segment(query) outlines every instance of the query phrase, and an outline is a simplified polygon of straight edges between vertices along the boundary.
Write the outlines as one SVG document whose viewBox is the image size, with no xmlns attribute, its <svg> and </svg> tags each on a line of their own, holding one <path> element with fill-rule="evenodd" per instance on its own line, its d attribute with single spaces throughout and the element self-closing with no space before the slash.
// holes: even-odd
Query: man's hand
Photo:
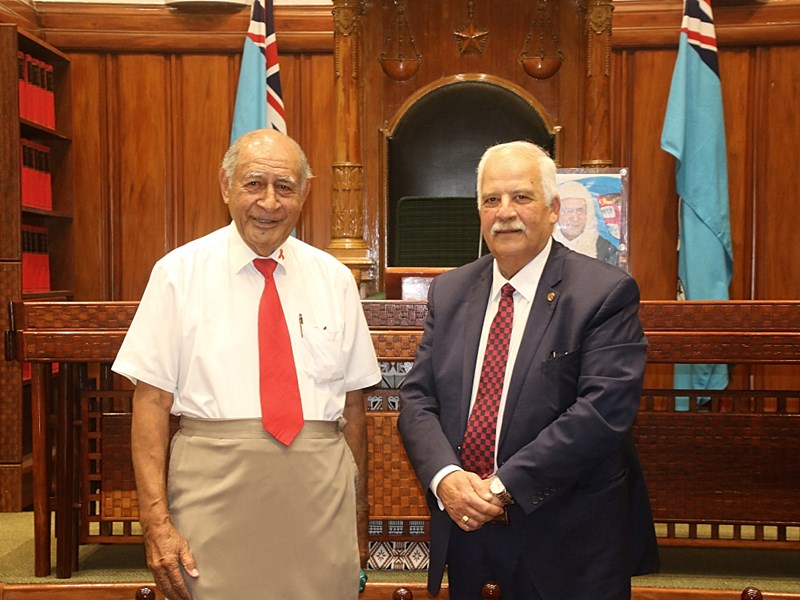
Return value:
<svg viewBox="0 0 800 600">
<path fill-rule="evenodd" d="M 186 541 L 170 522 L 156 527 L 148 528 L 145 532 L 145 547 L 148 566 L 153 575 L 156 585 L 169 600 L 191 600 L 191 596 L 184 582 L 180 566 L 182 565 L 187 574 L 192 577 L 199 576 L 193 556 Z"/>
<path fill-rule="evenodd" d="M 483 480 L 475 473 L 459 470 L 445 476 L 439 484 L 436 491 L 438 497 L 442 502 L 451 519 L 464 531 L 474 531 L 501 514 L 504 510 L 501 502 L 490 493 L 488 480 Z"/>
<path fill-rule="evenodd" d="M 170 520 L 166 484 L 167 459 L 170 436 L 169 431 L 169 414 L 173 399 L 171 393 L 140 381 L 136 387 L 133 398 L 133 413 L 131 433 L 132 459 L 136 479 L 140 521 L 144 530 L 145 546 L 148 566 L 153 574 L 155 582 L 169 600 L 191 600 L 191 596 L 184 582 L 180 564 L 192 578 L 198 576 L 194 559 L 185 540 L 178 532 Z"/>
</svg>

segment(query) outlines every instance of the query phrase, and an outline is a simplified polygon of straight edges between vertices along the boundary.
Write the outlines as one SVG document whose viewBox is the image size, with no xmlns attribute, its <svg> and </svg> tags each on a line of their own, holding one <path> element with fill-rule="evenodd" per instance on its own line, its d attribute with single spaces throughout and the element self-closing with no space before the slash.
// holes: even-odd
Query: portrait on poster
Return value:
<svg viewBox="0 0 800 600">
<path fill-rule="evenodd" d="M 553 238 L 573 250 L 603 261 L 628 271 L 629 265 L 627 230 L 628 168 L 559 168 L 557 176 L 558 193 L 560 198 L 560 214 L 553 233 Z"/>
</svg>

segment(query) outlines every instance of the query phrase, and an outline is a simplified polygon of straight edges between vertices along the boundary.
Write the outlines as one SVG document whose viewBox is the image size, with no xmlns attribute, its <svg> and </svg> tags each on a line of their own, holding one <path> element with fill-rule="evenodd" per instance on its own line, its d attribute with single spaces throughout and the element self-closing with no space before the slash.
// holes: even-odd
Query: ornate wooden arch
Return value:
<svg viewBox="0 0 800 600">
<path fill-rule="evenodd" d="M 494 144 L 520 139 L 527 139 L 541 146 L 559 163 L 559 129 L 537 99 L 522 88 L 503 78 L 482 74 L 461 74 L 442 78 L 416 91 L 401 106 L 383 131 L 381 170 L 383 183 L 381 205 L 386 213 L 382 222 L 386 244 L 386 265 L 402 264 L 396 261 L 397 209 L 403 198 L 429 198 L 433 201 L 460 200 L 462 208 L 453 212 L 452 217 L 457 220 L 469 220 L 472 215 L 458 215 L 473 208 L 468 198 L 474 197 L 476 166 L 484 150 Z"/>
</svg>

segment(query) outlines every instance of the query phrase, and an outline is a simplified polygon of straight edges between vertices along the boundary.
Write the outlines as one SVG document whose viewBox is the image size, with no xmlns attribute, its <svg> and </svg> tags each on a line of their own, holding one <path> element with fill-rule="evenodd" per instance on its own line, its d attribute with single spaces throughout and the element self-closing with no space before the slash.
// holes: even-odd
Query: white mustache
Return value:
<svg viewBox="0 0 800 600">
<path fill-rule="evenodd" d="M 505 232 L 512 232 L 517 231 L 526 232 L 526 226 L 518 217 L 510 221 L 496 222 L 491 229 L 491 233 L 494 234 Z"/>
</svg>

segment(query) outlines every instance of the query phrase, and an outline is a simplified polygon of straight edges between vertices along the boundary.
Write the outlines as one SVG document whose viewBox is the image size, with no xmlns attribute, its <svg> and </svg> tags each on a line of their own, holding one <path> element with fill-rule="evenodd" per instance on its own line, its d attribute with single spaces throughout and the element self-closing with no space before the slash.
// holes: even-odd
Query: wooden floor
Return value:
<svg viewBox="0 0 800 600">
<path fill-rule="evenodd" d="M 0 600 L 165 600 L 162 595 L 141 584 L 125 583 L 127 584 L 20 584 L 8 585 L 0 584 Z M 800 594 L 749 594 L 743 591 L 732 591 L 633 587 L 632 600 L 759 600 L 800 600 Z M 423 600 L 431 598 L 423 584 L 416 584 L 401 588 L 398 584 L 382 583 L 367 584 L 367 589 L 359 596 L 359 600 Z M 437 596 L 437 600 L 450 600 L 446 588 Z"/>
</svg>

